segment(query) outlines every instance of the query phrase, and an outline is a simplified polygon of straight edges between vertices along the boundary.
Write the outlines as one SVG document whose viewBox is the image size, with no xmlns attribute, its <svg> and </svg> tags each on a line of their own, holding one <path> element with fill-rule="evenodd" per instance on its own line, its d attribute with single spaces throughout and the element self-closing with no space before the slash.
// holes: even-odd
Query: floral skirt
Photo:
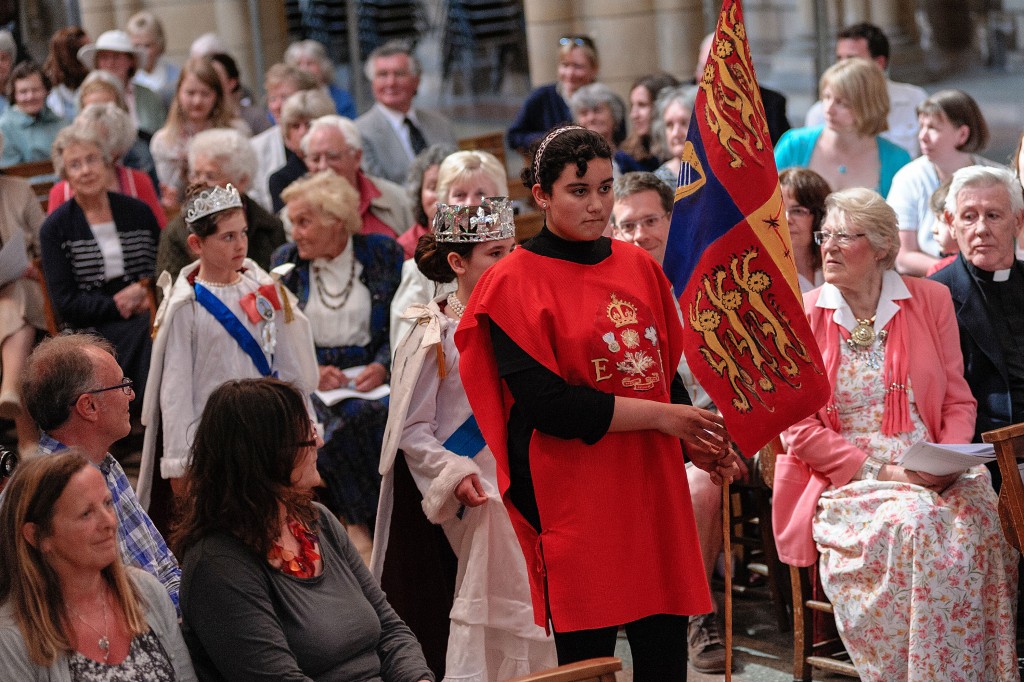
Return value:
<svg viewBox="0 0 1024 682">
<path fill-rule="evenodd" d="M 985 469 L 975 467 L 939 495 L 917 485 L 867 480 L 854 482 L 822 494 L 814 522 L 814 538 L 819 548 L 822 585 L 834 606 L 838 628 L 862 680 L 896 681 L 1018 680 L 1015 640 L 1016 589 L 1018 556 L 1003 536 L 997 513 L 997 498 Z"/>
</svg>

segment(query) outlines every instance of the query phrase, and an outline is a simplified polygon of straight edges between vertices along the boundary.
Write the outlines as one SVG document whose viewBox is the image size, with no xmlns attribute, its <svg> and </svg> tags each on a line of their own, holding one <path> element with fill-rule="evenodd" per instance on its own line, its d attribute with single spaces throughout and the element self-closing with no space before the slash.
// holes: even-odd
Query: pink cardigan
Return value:
<svg viewBox="0 0 1024 682">
<path fill-rule="evenodd" d="M 959 343 L 959 333 L 949 290 L 940 283 L 912 277 L 903 277 L 912 298 L 896 301 L 901 309 L 898 315 L 906 315 L 906 338 L 911 345 L 909 376 L 918 412 L 933 442 L 966 443 L 972 440 L 976 415 L 976 402 L 963 375 L 963 361 Z M 796 424 L 787 431 L 788 453 L 777 458 L 774 483 L 773 523 L 780 560 L 790 565 L 807 567 L 815 562 L 818 554 L 812 535 L 812 524 L 820 495 L 831 486 L 839 487 L 850 482 L 860 469 L 867 455 L 830 427 L 823 409 Z M 839 343 L 838 329 L 833 320 L 834 310 L 817 307 L 820 288 L 805 294 L 805 312 L 820 348 Z M 837 377 L 833 374 L 831 381 L 834 386 Z"/>
</svg>

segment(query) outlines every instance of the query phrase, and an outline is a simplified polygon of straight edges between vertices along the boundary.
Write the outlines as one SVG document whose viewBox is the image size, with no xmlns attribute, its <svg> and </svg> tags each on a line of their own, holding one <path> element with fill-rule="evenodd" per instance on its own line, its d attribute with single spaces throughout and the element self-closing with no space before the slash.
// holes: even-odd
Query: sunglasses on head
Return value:
<svg viewBox="0 0 1024 682">
<path fill-rule="evenodd" d="M 562 47 L 571 45 L 579 47 L 585 47 L 590 49 L 596 51 L 595 45 L 592 39 L 587 36 L 567 36 L 560 38 L 559 43 Z"/>
</svg>

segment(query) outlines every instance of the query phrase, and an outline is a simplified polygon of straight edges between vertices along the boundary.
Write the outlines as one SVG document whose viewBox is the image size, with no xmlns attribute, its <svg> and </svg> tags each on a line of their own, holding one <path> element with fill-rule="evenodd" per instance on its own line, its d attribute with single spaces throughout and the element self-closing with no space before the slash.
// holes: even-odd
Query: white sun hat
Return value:
<svg viewBox="0 0 1024 682">
<path fill-rule="evenodd" d="M 128 34 L 120 30 L 110 30 L 101 34 L 95 42 L 82 46 L 77 53 L 78 58 L 81 63 L 91 70 L 95 69 L 95 58 L 98 51 L 106 51 L 126 53 L 135 56 L 138 63 L 143 63 L 145 56 L 144 50 L 134 46 Z"/>
</svg>

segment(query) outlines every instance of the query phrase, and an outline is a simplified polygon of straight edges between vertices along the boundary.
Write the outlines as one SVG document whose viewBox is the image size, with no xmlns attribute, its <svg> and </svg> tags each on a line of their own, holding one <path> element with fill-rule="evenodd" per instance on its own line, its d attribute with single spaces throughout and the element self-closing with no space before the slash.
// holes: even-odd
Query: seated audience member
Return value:
<svg viewBox="0 0 1024 682">
<path fill-rule="evenodd" d="M 80 112 L 91 104 L 113 104 L 128 114 L 128 109 L 120 82 L 112 75 L 105 71 L 98 70 L 89 73 L 78 90 L 78 108 Z M 155 192 L 159 185 L 154 161 L 149 149 L 148 139 L 139 132 L 131 145 L 119 161 L 127 167 L 143 171 L 149 177 Z M 132 127 L 137 130 L 133 120 Z"/>
<path fill-rule="evenodd" d="M 435 283 L 456 282 L 456 290 L 414 308 L 418 323 L 397 349 L 387 430 L 381 456 L 382 486 L 371 570 L 388 592 L 391 602 L 417 635 L 429 659 L 431 652 L 427 645 L 439 631 L 448 631 L 447 643 L 436 646 L 447 680 L 500 680 L 555 666 L 554 644 L 533 621 L 529 582 L 523 555 L 499 492 L 494 455 L 481 440 L 470 444 L 451 437 L 461 429 L 471 429 L 475 423 L 460 376 L 454 333 L 479 275 L 515 248 L 513 210 L 506 198 L 492 198 L 479 205 L 445 205 L 440 208 L 431 233 L 423 236 L 417 249 L 416 266 Z M 437 533 L 410 533 L 402 514 L 424 515 L 457 558 L 458 566 L 427 575 L 425 562 L 419 560 Z M 403 585 L 401 564 L 411 560 L 424 569 L 414 585 Z M 420 630 L 413 618 L 424 623 Z"/>
<path fill-rule="evenodd" d="M 32 188 L 25 179 L 0 174 L 0 244 L 6 245 L 13 240 L 22 240 L 30 265 L 23 274 L 0 287 L 0 418 L 15 421 L 19 451 L 26 452 L 33 449 L 38 436 L 30 417 L 23 410 L 19 385 L 22 369 L 31 350 L 38 330 L 46 330 L 43 296 L 39 281 L 42 275 L 30 264 L 39 254 L 39 231 L 44 219 L 44 215 Z M 0 133 L 0 154 L 3 147 L 3 137 Z"/>
<path fill-rule="evenodd" d="M 439 167 L 437 185 L 437 201 L 446 204 L 479 205 L 485 197 L 508 196 L 507 176 L 504 166 L 492 154 L 482 151 L 458 151 L 446 157 Z M 401 282 L 391 304 L 391 345 L 394 349 L 416 322 L 403 316 L 409 307 L 418 304 L 425 305 L 438 295 L 448 293 L 453 290 L 453 284 L 433 281 L 424 275 L 413 260 L 406 260 L 402 267 Z"/>
<path fill-rule="evenodd" d="M 233 127 L 248 138 L 251 132 L 245 122 L 231 114 L 231 108 L 226 104 L 220 78 L 207 57 L 192 57 L 183 67 L 177 86 L 175 98 L 172 102 L 166 124 L 153 137 L 150 147 L 155 163 L 160 185 L 161 201 L 169 212 L 178 211 L 188 175 L 187 160 L 188 143 L 194 135 L 206 129 Z"/>
<path fill-rule="evenodd" d="M 166 42 L 162 23 L 156 15 L 147 11 L 140 11 L 128 19 L 126 30 L 132 43 L 142 56 L 132 80 L 133 82 L 149 89 L 160 97 L 165 107 L 169 107 L 174 97 L 176 84 L 180 74 L 180 68 L 165 57 Z"/>
<path fill-rule="evenodd" d="M 331 99 L 334 104 L 334 114 L 355 120 L 357 113 L 355 103 L 351 95 L 335 83 L 335 69 L 323 44 L 315 40 L 307 39 L 292 43 L 286 50 L 284 56 L 284 63 L 299 69 L 309 75 L 325 92 Z"/>
<path fill-rule="evenodd" d="M 361 234 L 382 234 L 394 238 L 405 232 L 413 224 L 412 207 L 402 187 L 388 180 L 370 175 L 359 168 L 362 157 L 362 139 L 356 126 L 351 120 L 338 116 L 325 116 L 313 121 L 300 144 L 308 171 L 315 173 L 329 169 L 346 179 L 359 195 L 358 210 L 362 225 Z"/>
<path fill-rule="evenodd" d="M 306 174 L 309 170 L 302 156 L 301 142 L 313 121 L 324 116 L 333 115 L 334 104 L 323 91 L 313 89 L 296 92 L 286 100 L 280 111 L 280 133 L 284 138 L 285 162 L 268 177 L 268 187 L 274 213 L 279 213 L 284 204 L 280 197 L 281 192 L 292 182 Z"/>
<path fill-rule="evenodd" d="M 615 182 L 613 189 L 615 199 L 612 210 L 613 238 L 635 244 L 649 253 L 659 264 L 663 264 L 675 192 L 653 173 L 626 173 Z M 723 544 L 721 529 L 721 491 L 706 472 L 688 461 L 686 472 L 705 574 L 709 583 Z M 717 612 L 713 612 L 690 617 L 687 635 L 688 661 L 696 671 L 706 673 L 725 672 L 725 649 L 721 640 Z M 696 382 L 684 358 L 680 359 L 679 373 L 694 405 L 706 409 L 714 409 L 709 396 Z"/>
<path fill-rule="evenodd" d="M 133 83 L 132 79 L 144 57 L 143 52 L 134 46 L 127 33 L 119 30 L 111 30 L 101 34 L 95 43 L 85 45 L 78 51 L 78 58 L 90 70 L 98 69 L 106 71 L 117 77 L 122 86 L 129 110 L 141 133 L 149 138 L 164 125 L 168 110 L 160 96 L 145 86 Z"/>
<path fill-rule="evenodd" d="M 792 129 L 782 136 L 774 150 L 779 171 L 792 167 L 805 167 L 815 171 L 836 191 L 854 187 L 874 189 L 884 196 L 888 194 L 895 173 L 910 161 L 910 156 L 905 150 L 879 135 L 888 126 L 886 119 L 889 108 L 884 76 L 876 64 L 864 59 L 847 59 L 834 65 L 824 72 L 819 82 L 819 88 L 826 112 L 825 125 L 816 127 Z"/>
<path fill-rule="evenodd" d="M 419 238 L 423 235 L 429 233 L 438 202 L 437 191 L 438 174 L 440 165 L 447 156 L 456 152 L 456 148 L 448 145 L 432 145 L 416 156 L 410 168 L 404 185 L 414 212 L 415 223 L 397 239 L 405 254 L 407 260 L 413 258 Z"/>
<path fill-rule="evenodd" d="M 592 83 L 578 89 L 570 99 L 570 108 L 573 114 L 573 119 L 577 124 L 602 136 L 614 151 L 623 137 L 625 114 L 625 106 L 621 99 L 604 83 Z M 618 163 L 618 152 L 613 158 L 613 170 L 616 177 L 622 173 Z"/>
<path fill-rule="evenodd" d="M 77 54 L 80 48 L 88 42 L 88 37 L 83 29 L 77 26 L 69 26 L 56 31 L 50 40 L 49 52 L 43 64 L 43 70 L 50 82 L 51 88 L 46 100 L 48 108 L 61 118 L 73 119 L 80 110 L 77 105 L 77 90 L 90 71 L 78 59 Z"/>
<path fill-rule="evenodd" d="M 156 577 L 177 605 L 181 569 L 163 538 L 141 506 L 120 464 L 108 451 L 111 445 L 128 434 L 131 429 L 128 406 L 134 397 L 133 386 L 113 356 L 113 347 L 104 339 L 88 334 L 70 334 L 45 339 L 30 355 L 23 378 L 22 393 L 25 407 L 41 431 L 40 452 L 48 456 L 71 447 L 85 456 L 101 473 L 111 496 L 116 517 L 117 547 L 122 561 Z"/>
<path fill-rule="evenodd" d="M 290 96 L 301 90 L 314 90 L 318 85 L 312 77 L 296 68 L 283 64 L 273 64 L 267 72 L 264 83 L 270 119 L 275 125 L 251 138 L 250 142 L 256 154 L 258 162 L 258 169 L 249 193 L 251 197 L 267 210 L 272 210 L 272 203 L 268 188 L 268 181 L 271 174 L 286 164 L 286 148 L 284 142 L 284 129 L 280 126 L 282 106 Z"/>
<path fill-rule="evenodd" d="M 398 284 L 403 257 L 400 247 L 389 236 L 361 233 L 360 198 L 344 176 L 325 170 L 292 183 L 283 194 L 294 240 L 274 253 L 273 266 L 290 263 L 296 266 L 280 280 L 295 294 L 312 327 L 320 376 L 318 389 L 325 392 L 346 386 L 368 392 L 388 382 L 390 370 L 389 311 Z M 320 498 L 346 524 L 358 550 L 369 558 L 370 538 L 377 506 L 380 482 L 378 464 L 388 406 L 388 400 L 344 400 L 329 406 L 314 395 L 313 402 L 318 420 L 325 425 L 324 442 L 319 454 L 319 467 L 327 488 Z"/>
<path fill-rule="evenodd" d="M 929 96 L 925 90 L 915 85 L 890 80 L 886 76 L 885 83 L 890 105 L 887 117 L 888 127 L 881 135 L 906 151 L 913 157 L 919 154 L 917 137 L 918 129 L 917 107 Z M 885 73 L 888 69 L 890 51 L 889 40 L 881 29 L 871 23 L 859 23 L 841 29 L 837 35 L 835 51 L 837 63 L 844 60 L 857 58 L 871 60 Z M 804 126 L 813 127 L 824 125 L 826 118 L 824 101 L 818 101 L 807 111 Z"/>
<path fill-rule="evenodd" d="M 1014 241 L 1024 224 L 1024 199 L 1018 181 L 1009 170 L 974 166 L 955 171 L 946 199 L 944 218 L 959 246 L 960 255 L 954 262 L 932 275 L 933 279 L 948 286 L 955 306 L 966 379 L 978 404 L 978 416 L 972 439 L 979 442 L 984 432 L 1024 421 L 1024 319 L 1024 266 L 1015 258 Z"/>
<path fill-rule="evenodd" d="M 230 183 L 240 194 L 242 211 L 247 228 L 247 257 L 264 270 L 269 270 L 272 253 L 286 241 L 283 225 L 279 218 L 265 210 L 247 195 L 256 166 L 256 159 L 248 140 L 238 131 L 228 128 L 217 128 L 198 133 L 188 144 L 189 183 L 223 187 Z M 179 214 L 161 233 L 156 262 L 156 273 L 168 272 L 175 281 L 181 269 L 196 260 L 197 255 L 188 243 L 190 232 L 184 214 Z"/>
<path fill-rule="evenodd" d="M 935 217 L 929 206 L 930 198 L 941 182 L 949 178 L 958 169 L 973 165 L 998 165 L 976 154 L 987 146 L 989 132 L 983 115 L 975 100 L 961 90 L 944 90 L 928 97 L 917 108 L 920 128 L 918 136 L 922 156 L 918 157 L 899 170 L 894 177 L 886 200 L 897 213 L 901 234 L 901 249 L 897 259 L 897 266 L 901 273 L 920 276 L 940 258 L 939 248 L 932 236 Z"/>
<path fill-rule="evenodd" d="M 784 133 L 788 131 L 791 127 L 786 113 L 787 103 L 786 97 L 781 93 L 758 83 L 759 89 L 772 144 L 775 145 Z M 705 36 L 701 43 L 695 64 L 694 79 L 693 84 L 700 84 L 704 77 L 705 68 L 715 36 L 716 34 L 712 33 Z"/>
<path fill-rule="evenodd" d="M 375 105 L 356 119 L 356 125 L 362 138 L 364 154 L 361 164 L 368 174 L 386 179 L 394 183 L 402 183 L 415 156 L 432 144 L 457 144 L 454 129 L 450 121 L 440 114 L 413 105 L 420 81 L 421 66 L 408 47 L 401 42 L 389 42 L 373 50 L 367 59 L 365 66 L 366 77 L 371 83 Z"/>
<path fill-rule="evenodd" d="M 678 86 L 678 81 L 672 76 L 665 73 L 656 73 L 643 77 L 634 82 L 629 95 L 629 113 L 630 131 L 616 155 L 617 163 L 623 173 L 638 171 L 654 171 L 662 161 L 653 153 L 652 144 L 651 126 L 654 114 L 654 104 L 661 89 Z"/>
<path fill-rule="evenodd" d="M 0 115 L 8 108 L 10 103 L 8 99 L 8 85 L 9 79 L 17 54 L 17 47 L 10 31 L 4 30 L 0 30 Z"/>
<path fill-rule="evenodd" d="M 693 85 L 663 88 L 656 100 L 652 125 L 652 151 L 658 158 L 666 159 L 653 173 L 673 190 L 677 187 L 688 130 L 698 91 Z"/>
<path fill-rule="evenodd" d="M 814 234 L 821 230 L 821 224 L 825 215 L 825 202 L 831 190 L 823 178 L 812 170 L 801 168 L 792 168 L 782 171 L 779 175 L 781 190 L 793 254 L 801 292 L 805 293 L 825 283 L 822 268 L 821 250 L 815 241 Z"/>
<path fill-rule="evenodd" d="M 51 84 L 40 66 L 28 61 L 19 64 L 12 71 L 6 92 L 11 104 L 0 116 L 0 131 L 5 139 L 3 153 L 0 157 L 0 167 L 45 160 L 49 157 L 50 149 L 58 132 L 71 122 L 57 115 L 45 104 Z"/>
<path fill-rule="evenodd" d="M 149 175 L 140 170 L 124 166 L 122 161 L 127 152 L 138 142 L 137 130 L 129 115 L 114 103 L 101 104 L 91 104 L 85 107 L 75 119 L 75 124 L 86 130 L 90 130 L 104 143 L 106 151 L 114 163 L 107 185 L 108 190 L 136 198 L 147 204 L 161 229 L 166 225 L 167 219 Z M 47 207 L 48 213 L 52 213 L 74 195 L 70 184 L 65 180 L 60 180 L 50 190 Z"/>
<path fill-rule="evenodd" d="M 241 76 L 236 60 L 228 53 L 221 52 L 210 55 L 211 62 L 221 80 L 226 104 L 231 107 L 233 117 L 241 118 L 249 128 L 252 134 L 263 132 L 271 126 L 266 108 L 256 103 L 250 91 L 241 84 Z"/>
<path fill-rule="evenodd" d="M 190 185 L 183 215 L 188 228 L 188 246 L 198 257 L 198 264 L 185 265 L 173 286 L 166 284 L 167 301 L 155 323 L 157 330 L 149 376 L 150 394 L 143 407 L 143 423 L 147 425 L 137 490 L 142 505 L 148 506 L 155 472 L 170 483 L 179 499 L 185 492 L 183 481 L 188 468 L 191 435 L 209 396 L 217 386 L 229 380 L 248 377 L 275 376 L 294 383 L 307 395 L 316 389 L 318 376 L 309 321 L 296 307 L 294 297 L 247 256 L 247 224 L 240 192 L 229 184 L 220 186 L 203 183 Z M 234 142 L 234 147 L 249 148 L 244 138 Z M 192 152 L 203 156 L 201 148 Z"/>
<path fill-rule="evenodd" d="M 49 296 L 59 319 L 68 327 L 94 330 L 114 344 L 119 359 L 139 396 L 143 397 L 150 360 L 150 301 L 148 288 L 142 280 L 154 277 L 155 259 L 160 230 L 152 211 L 140 200 L 110 191 L 108 186 L 114 167 L 106 146 L 95 131 L 73 125 L 61 131 L 53 145 L 53 162 L 58 174 L 69 183 L 73 196 L 47 217 L 41 228 L 40 239 L 43 269 Z"/>
<path fill-rule="evenodd" d="M 506 134 L 506 139 L 508 146 L 525 154 L 528 149 L 554 127 L 572 122 L 572 113 L 569 106 L 569 100 L 578 89 L 595 81 L 599 71 L 599 59 L 595 43 L 588 35 L 570 35 L 559 39 L 557 78 L 556 82 L 538 87 L 529 94 Z"/>
<path fill-rule="evenodd" d="M 971 441 L 977 406 L 963 375 L 962 356 L 955 332 L 956 318 L 948 290 L 928 280 L 899 276 L 893 269 L 900 242 L 895 213 L 877 193 L 859 187 L 831 194 L 820 233 L 826 284 L 805 296 L 805 309 L 834 390 L 826 406 L 786 431 L 789 452 L 776 460 L 773 519 L 780 559 L 793 566 L 809 566 L 818 561 L 820 579 L 833 606 L 843 642 L 862 678 L 871 680 L 926 679 L 1017 680 L 1014 628 L 1018 554 L 1008 545 L 1000 528 L 996 496 L 983 466 L 943 476 L 907 469 L 897 463 L 908 447 L 919 440 L 957 444 Z"/>
<path fill-rule="evenodd" d="M 187 483 L 189 492 L 173 541 L 184 562 L 182 611 L 184 637 L 201 680 L 245 681 L 259 679 L 381 680 L 385 682 L 434 682 L 413 634 L 395 613 L 340 524 L 328 509 L 312 501 L 312 490 L 320 484 L 316 447 L 323 442 L 308 415 L 303 397 L 293 386 L 275 379 L 246 379 L 225 383 L 210 395 L 196 431 Z"/>
<path fill-rule="evenodd" d="M 115 679 L 126 682 L 149 682 L 153 680 L 195 681 L 196 677 L 180 631 L 174 606 L 158 580 L 137 568 L 124 566 L 118 553 L 116 504 L 100 470 L 78 452 L 35 458 L 19 466 L 0 504 L 0 677 L 6 680 L 60 679 L 75 680 Z"/>
<path fill-rule="evenodd" d="M 935 218 L 932 224 L 932 236 L 939 249 L 941 258 L 930 266 L 926 273 L 929 277 L 956 260 L 959 253 L 959 246 L 946 221 L 945 212 L 945 204 L 953 176 L 945 179 L 933 193 L 929 202 L 929 206 Z"/>
</svg>

